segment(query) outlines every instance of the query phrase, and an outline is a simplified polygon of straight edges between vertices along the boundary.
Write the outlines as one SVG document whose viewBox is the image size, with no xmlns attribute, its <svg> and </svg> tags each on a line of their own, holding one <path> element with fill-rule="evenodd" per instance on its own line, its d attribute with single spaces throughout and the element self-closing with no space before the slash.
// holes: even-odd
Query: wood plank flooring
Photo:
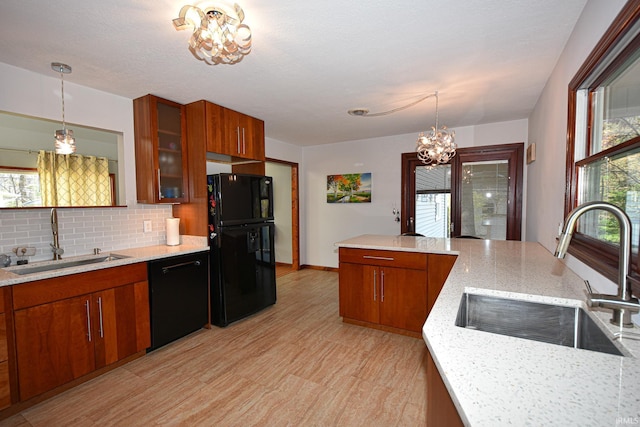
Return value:
<svg viewBox="0 0 640 427">
<path fill-rule="evenodd" d="M 249 318 L 224 328 L 204 329 L 0 422 L 0 426 L 137 426 L 163 425 L 212 426 L 420 426 L 426 425 L 426 348 L 423 340 L 342 323 L 338 313 L 338 273 L 306 269 L 278 278 L 278 302 L 273 306 Z"/>
</svg>

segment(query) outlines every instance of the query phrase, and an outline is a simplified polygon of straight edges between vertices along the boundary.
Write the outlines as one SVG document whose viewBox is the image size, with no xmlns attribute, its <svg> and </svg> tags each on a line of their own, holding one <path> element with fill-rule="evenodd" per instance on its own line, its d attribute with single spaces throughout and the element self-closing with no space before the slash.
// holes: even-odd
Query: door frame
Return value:
<svg viewBox="0 0 640 427">
<path fill-rule="evenodd" d="M 515 143 L 463 148 L 458 149 L 455 157 L 450 161 L 452 174 L 451 193 L 453 231 L 452 237 L 459 236 L 461 227 L 461 194 L 462 162 L 468 162 L 503 160 L 507 160 L 509 165 L 509 201 L 507 211 L 507 229 L 506 236 L 507 240 L 521 240 L 522 220 L 523 176 L 524 142 Z M 415 217 L 415 170 L 417 166 L 425 166 L 419 159 L 416 152 L 402 153 L 401 200 L 401 234 L 409 231 L 410 217 Z"/>
<path fill-rule="evenodd" d="M 266 158 L 264 162 L 276 163 L 288 166 L 291 168 L 291 214 L 292 220 L 291 226 L 292 236 L 292 270 L 296 271 L 300 270 L 299 227 L 299 167 L 298 163 L 291 162 L 272 158 Z"/>
</svg>

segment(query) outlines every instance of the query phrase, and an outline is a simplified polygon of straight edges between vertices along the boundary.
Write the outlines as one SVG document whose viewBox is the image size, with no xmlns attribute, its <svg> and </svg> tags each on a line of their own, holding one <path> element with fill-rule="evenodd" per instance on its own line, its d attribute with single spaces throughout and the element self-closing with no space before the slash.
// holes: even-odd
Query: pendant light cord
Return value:
<svg viewBox="0 0 640 427">
<path fill-rule="evenodd" d="M 438 92 L 436 91 L 425 96 L 419 99 L 404 106 L 400 107 L 387 111 L 375 113 L 369 113 L 369 109 L 353 109 L 348 111 L 349 114 L 360 117 L 376 117 L 383 116 L 395 113 L 409 108 L 431 97 L 436 97 L 436 113 L 437 111 L 437 96 Z"/>
<path fill-rule="evenodd" d="M 62 67 L 60 68 L 61 84 L 61 88 L 62 108 L 62 127 L 63 131 L 66 130 L 65 121 L 65 111 L 64 90 L 64 74 L 62 71 Z"/>
</svg>

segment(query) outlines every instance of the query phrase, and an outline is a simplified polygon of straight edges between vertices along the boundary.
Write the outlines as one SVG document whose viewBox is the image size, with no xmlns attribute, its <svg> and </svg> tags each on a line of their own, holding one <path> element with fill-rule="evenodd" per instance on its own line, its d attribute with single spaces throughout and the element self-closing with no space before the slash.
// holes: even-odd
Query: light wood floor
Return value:
<svg viewBox="0 0 640 427">
<path fill-rule="evenodd" d="M 422 340 L 342 323 L 338 313 L 338 273 L 303 269 L 278 279 L 278 301 L 275 306 L 225 328 L 204 329 L 42 403 L 0 423 L 4 426 L 146 426 L 152 425 L 228 426 L 424 426 L 426 416 L 426 347 Z"/>
</svg>

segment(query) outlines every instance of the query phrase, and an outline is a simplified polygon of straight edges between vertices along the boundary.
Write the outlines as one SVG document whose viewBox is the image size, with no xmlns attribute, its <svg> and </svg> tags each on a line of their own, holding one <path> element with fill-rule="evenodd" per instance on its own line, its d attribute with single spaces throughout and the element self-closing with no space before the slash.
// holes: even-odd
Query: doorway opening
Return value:
<svg viewBox="0 0 640 427">
<path fill-rule="evenodd" d="M 298 164 L 277 159 L 267 158 L 265 164 L 265 175 L 271 176 L 274 180 L 274 202 L 276 269 L 276 276 L 280 277 L 290 272 L 300 270 L 299 243 L 299 185 Z"/>
</svg>

